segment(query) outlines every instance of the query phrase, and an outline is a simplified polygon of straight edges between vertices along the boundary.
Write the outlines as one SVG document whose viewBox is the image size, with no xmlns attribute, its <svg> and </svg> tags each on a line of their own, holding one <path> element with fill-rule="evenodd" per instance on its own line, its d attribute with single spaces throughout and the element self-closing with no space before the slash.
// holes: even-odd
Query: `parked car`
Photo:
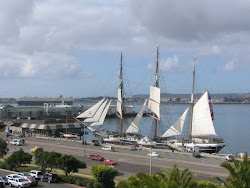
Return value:
<svg viewBox="0 0 250 188">
<path fill-rule="evenodd" d="M 10 179 L 19 178 L 21 177 L 17 174 L 10 174 L 6 176 L 6 177 L 8 181 L 8 183 L 10 183 Z"/>
<path fill-rule="evenodd" d="M 235 157 L 231 154 L 228 154 L 226 157 L 226 161 L 228 162 L 232 162 L 232 159 Z"/>
<path fill-rule="evenodd" d="M 0 188 L 4 188 L 5 186 L 5 182 L 4 181 L 0 179 Z"/>
<path fill-rule="evenodd" d="M 31 175 L 32 176 L 36 178 L 37 179 L 41 179 L 43 175 L 41 171 L 33 170 L 29 171 L 29 172 Z"/>
<path fill-rule="evenodd" d="M 116 165 L 118 163 L 112 160 L 104 160 L 104 163 L 107 165 Z"/>
<path fill-rule="evenodd" d="M 56 174 L 51 173 L 47 173 L 43 175 L 41 179 L 41 181 L 48 181 L 46 182 L 50 183 L 58 182 L 58 175 Z"/>
<path fill-rule="evenodd" d="M 24 145 L 24 140 L 22 139 L 13 139 L 9 142 L 11 145 L 15 145 L 19 146 Z"/>
<path fill-rule="evenodd" d="M 147 154 L 147 156 L 156 157 L 160 157 L 160 153 L 159 155 L 157 152 L 154 152 Z"/>
<path fill-rule="evenodd" d="M 31 176 L 31 173 L 27 172 L 22 172 L 17 175 L 19 175 L 25 179 L 30 183 L 30 186 L 35 186 L 39 183 L 38 182 L 35 177 Z"/>
<path fill-rule="evenodd" d="M 90 154 L 89 157 L 91 160 L 95 160 L 102 161 L 104 160 L 104 157 L 98 154 Z"/>
<path fill-rule="evenodd" d="M 8 183 L 8 178 L 7 180 L 6 176 L 0 176 L 0 181 L 3 181 L 5 184 L 6 186 Z"/>
<path fill-rule="evenodd" d="M 30 185 L 28 181 L 26 179 L 22 178 L 19 177 L 19 178 L 10 179 L 9 186 L 10 184 L 10 187 L 14 186 L 15 187 L 19 187 L 17 188 L 22 187 L 30 187 Z"/>
<path fill-rule="evenodd" d="M 110 151 L 114 152 L 115 150 L 116 149 L 112 146 L 105 146 L 100 149 L 106 151 Z"/>
</svg>

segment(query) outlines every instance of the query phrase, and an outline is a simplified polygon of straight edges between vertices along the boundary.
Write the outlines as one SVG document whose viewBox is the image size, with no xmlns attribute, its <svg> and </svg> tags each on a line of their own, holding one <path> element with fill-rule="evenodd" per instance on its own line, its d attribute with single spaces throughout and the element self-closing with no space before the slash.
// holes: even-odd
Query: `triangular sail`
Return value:
<svg viewBox="0 0 250 188">
<path fill-rule="evenodd" d="M 112 101 L 111 99 L 110 101 L 103 111 L 100 118 L 98 122 L 94 122 L 89 126 L 94 126 L 103 125 L 104 121 L 108 111 Z"/>
<path fill-rule="evenodd" d="M 76 117 L 77 119 L 84 118 L 90 118 L 94 116 L 96 112 L 99 108 L 105 99 L 104 97 L 103 99 L 87 110 L 85 111 L 81 114 Z"/>
<path fill-rule="evenodd" d="M 194 106 L 193 111 L 192 130 L 192 136 L 215 136 L 216 134 L 211 114 L 212 114 L 211 107 L 209 99 L 210 98 L 209 95 L 208 91 L 205 91 L 204 93 Z"/>
<path fill-rule="evenodd" d="M 160 89 L 159 87 L 151 86 L 150 87 L 150 95 L 148 105 L 148 109 L 154 113 L 155 113 L 155 114 L 158 118 L 159 120 L 160 118 Z"/>
<path fill-rule="evenodd" d="M 82 121 L 86 123 L 87 122 L 95 122 L 99 121 L 100 118 L 103 112 L 108 100 L 107 100 L 105 101 L 104 101 L 93 117 L 85 119 L 86 120 Z"/>
<path fill-rule="evenodd" d="M 141 120 L 143 115 L 144 110 L 146 106 L 147 101 L 146 99 L 142 107 L 138 113 L 135 118 L 126 131 L 126 133 L 138 133 L 140 125 Z"/>
<path fill-rule="evenodd" d="M 181 135 L 182 133 L 183 128 L 185 121 L 189 108 L 187 108 L 184 112 L 174 124 L 160 137 L 167 137 Z"/>
</svg>

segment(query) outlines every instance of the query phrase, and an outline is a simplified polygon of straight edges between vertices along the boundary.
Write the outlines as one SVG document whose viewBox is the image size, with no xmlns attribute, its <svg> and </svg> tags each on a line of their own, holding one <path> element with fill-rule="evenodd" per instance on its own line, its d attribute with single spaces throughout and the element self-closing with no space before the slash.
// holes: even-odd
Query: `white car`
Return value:
<svg viewBox="0 0 250 188">
<path fill-rule="evenodd" d="M 159 155 L 157 152 L 154 152 L 147 154 L 147 156 L 156 157 L 160 157 L 160 153 Z"/>
<path fill-rule="evenodd" d="M 24 145 L 24 140 L 22 139 L 14 139 L 9 142 L 11 145 L 15 145 L 19 146 Z"/>
<path fill-rule="evenodd" d="M 30 187 L 30 184 L 26 179 L 22 178 L 13 178 L 15 179 L 10 179 L 10 182 L 9 183 L 10 187 L 14 186 L 15 187 Z"/>
<path fill-rule="evenodd" d="M 37 179 L 41 179 L 43 175 L 41 171 L 34 170 L 30 170 L 32 171 L 29 171 L 30 175 L 36 178 Z"/>
<path fill-rule="evenodd" d="M 8 183 L 11 181 L 9 180 L 13 180 L 15 178 L 20 178 L 21 176 L 17 174 L 10 174 L 5 177 L 8 179 Z"/>
<path fill-rule="evenodd" d="M 112 146 L 105 146 L 104 148 L 103 146 L 101 150 L 108 151 L 114 151 L 114 147 Z"/>
</svg>

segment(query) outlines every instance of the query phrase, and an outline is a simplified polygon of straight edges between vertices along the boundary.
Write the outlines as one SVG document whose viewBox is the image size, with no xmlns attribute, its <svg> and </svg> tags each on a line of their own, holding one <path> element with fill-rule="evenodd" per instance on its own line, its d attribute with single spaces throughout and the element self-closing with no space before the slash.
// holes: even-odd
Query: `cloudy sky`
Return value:
<svg viewBox="0 0 250 188">
<path fill-rule="evenodd" d="M 0 0 L 0 91 L 1 97 L 22 97 L 26 96 L 39 97 L 56 97 L 60 95 L 68 97 L 116 96 L 119 82 L 118 74 L 121 50 L 123 54 L 125 91 L 127 97 L 137 94 L 149 94 L 149 85 L 154 83 L 154 65 L 156 57 L 156 48 L 159 44 L 160 52 L 160 86 L 164 92 L 175 93 L 190 93 L 192 80 L 192 68 L 193 58 L 197 57 L 197 75 L 196 84 L 197 92 L 203 92 L 206 88 L 212 93 L 234 93 L 241 92 L 248 93 L 250 89 L 249 81 L 250 77 L 250 26 L 249 22 L 250 12 L 250 2 L 245 0 L 198 1 L 142 0 L 112 0 L 108 1 L 98 0 L 14 0 L 10 1 Z"/>
</svg>

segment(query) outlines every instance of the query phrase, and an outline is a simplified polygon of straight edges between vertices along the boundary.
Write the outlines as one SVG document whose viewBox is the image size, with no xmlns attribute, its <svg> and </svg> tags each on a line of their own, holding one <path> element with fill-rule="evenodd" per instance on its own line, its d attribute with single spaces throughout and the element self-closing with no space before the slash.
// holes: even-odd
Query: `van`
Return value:
<svg viewBox="0 0 250 188">
<path fill-rule="evenodd" d="M 24 140 L 22 139 L 14 139 L 10 141 L 10 142 L 11 145 L 15 145 L 19 146 L 24 145 Z"/>
<path fill-rule="evenodd" d="M 101 149 L 102 150 L 106 151 L 110 151 L 114 152 L 115 148 L 112 146 L 106 146 Z"/>
<path fill-rule="evenodd" d="M 30 175 L 36 178 L 37 179 L 41 179 L 43 175 L 41 171 L 34 170 L 30 170 L 32 171 L 29 171 Z"/>
</svg>

